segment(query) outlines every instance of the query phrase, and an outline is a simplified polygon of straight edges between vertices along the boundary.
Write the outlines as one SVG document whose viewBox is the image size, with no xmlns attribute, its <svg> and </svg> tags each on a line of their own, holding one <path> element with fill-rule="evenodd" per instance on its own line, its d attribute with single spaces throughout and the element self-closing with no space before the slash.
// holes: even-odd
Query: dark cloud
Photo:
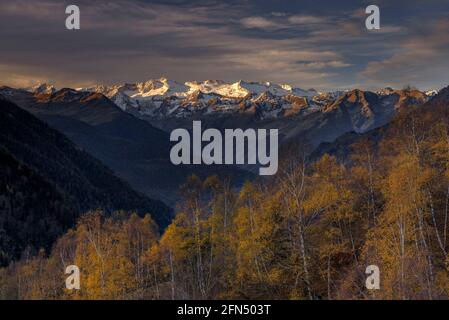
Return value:
<svg viewBox="0 0 449 320">
<path fill-rule="evenodd" d="M 180 81 L 196 79 L 251 80 L 285 82 L 304 87 L 329 88 L 343 88 L 352 86 L 371 87 L 410 84 L 427 88 L 445 83 L 449 64 L 444 59 L 448 56 L 447 43 L 447 18 L 449 7 L 448 1 L 430 0 L 424 7 L 421 1 L 373 1 L 381 7 L 381 31 L 369 33 L 364 26 L 366 1 L 290 1 L 285 0 L 211 1 L 164 0 L 158 1 L 130 0 L 94 1 L 80 0 L 74 2 L 81 8 L 81 31 L 69 31 L 65 29 L 65 3 L 57 0 L 0 0 L 0 81 L 4 84 L 19 86 L 46 81 L 62 86 L 84 86 L 93 84 L 138 81 L 164 76 Z"/>
</svg>

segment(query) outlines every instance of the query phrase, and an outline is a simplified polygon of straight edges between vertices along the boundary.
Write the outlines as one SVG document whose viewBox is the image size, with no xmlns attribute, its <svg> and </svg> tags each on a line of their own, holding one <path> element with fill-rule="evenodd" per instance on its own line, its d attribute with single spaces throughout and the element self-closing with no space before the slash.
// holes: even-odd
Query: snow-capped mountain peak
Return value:
<svg viewBox="0 0 449 320">
<path fill-rule="evenodd" d="M 433 90 L 429 90 L 424 93 L 429 97 L 432 97 L 438 94 L 439 91 L 435 89 L 431 89 Z"/>
<path fill-rule="evenodd" d="M 26 88 L 24 90 L 35 93 L 42 94 L 52 94 L 56 92 L 57 90 L 54 86 L 46 83 L 42 83 L 28 88 Z"/>
</svg>

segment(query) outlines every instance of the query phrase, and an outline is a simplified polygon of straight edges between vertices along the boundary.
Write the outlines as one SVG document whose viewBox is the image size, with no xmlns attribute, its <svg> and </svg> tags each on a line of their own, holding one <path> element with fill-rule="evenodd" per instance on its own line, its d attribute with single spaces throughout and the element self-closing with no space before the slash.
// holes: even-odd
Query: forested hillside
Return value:
<svg viewBox="0 0 449 320">
<path fill-rule="evenodd" d="M 0 252 L 0 264 L 4 265 L 13 259 L 19 258 L 22 251 L 29 248 L 31 253 L 41 248 L 50 249 L 54 240 L 69 228 L 73 226 L 80 215 L 89 210 L 100 208 L 108 213 L 118 210 L 136 211 L 140 214 L 151 213 L 153 218 L 161 228 L 167 226 L 171 218 L 171 210 L 161 202 L 149 199 L 133 190 L 97 160 L 81 150 L 64 136 L 27 112 L 0 97 Z"/>
<path fill-rule="evenodd" d="M 92 212 L 80 219 L 76 227 L 60 238 L 49 257 L 42 255 L 26 258 L 0 271 L 0 293 L 3 298 L 70 298 L 93 299 L 103 298 L 182 299 L 209 299 L 228 298 L 251 299 L 372 299 L 422 299 L 449 298 L 448 238 L 449 206 L 449 87 L 425 105 L 401 110 L 376 143 L 367 138 L 356 139 L 350 149 L 350 162 L 343 164 L 326 154 L 313 163 L 302 156 L 300 147 L 291 150 L 290 156 L 284 156 L 279 172 L 273 180 L 247 183 L 239 192 L 232 190 L 227 182 L 213 176 L 203 181 L 193 175 L 181 189 L 183 200 L 178 207 L 177 216 L 162 236 L 158 237 L 150 218 L 114 216 L 109 218 L 99 211 Z M 81 290 L 72 292 L 63 290 L 64 268 L 68 264 L 77 264 L 81 270 Z M 381 290 L 368 291 L 365 287 L 365 267 L 375 264 L 381 269 Z M 18 287 L 17 279 L 21 279 L 22 287 Z"/>
</svg>

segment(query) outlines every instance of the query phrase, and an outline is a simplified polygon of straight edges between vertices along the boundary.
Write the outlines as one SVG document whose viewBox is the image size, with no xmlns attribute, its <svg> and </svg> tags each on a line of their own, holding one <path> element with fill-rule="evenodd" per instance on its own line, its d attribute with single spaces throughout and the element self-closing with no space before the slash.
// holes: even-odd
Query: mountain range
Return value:
<svg viewBox="0 0 449 320">
<path fill-rule="evenodd" d="M 191 128 L 192 120 L 202 120 L 203 127 L 223 130 L 227 128 L 279 128 L 281 143 L 301 143 L 309 146 L 311 152 L 322 143 L 330 143 L 348 132 L 363 133 L 388 123 L 399 109 L 410 106 L 423 104 L 438 93 L 434 90 L 425 92 L 410 88 L 399 89 L 385 88 L 375 92 L 356 89 L 343 91 L 321 92 L 311 89 L 296 88 L 290 85 L 241 81 L 230 83 L 218 80 L 192 81 L 181 83 L 163 78 L 137 83 L 107 86 L 101 85 L 83 88 L 57 90 L 53 85 L 43 84 L 22 90 L 3 87 L 0 91 L 18 104 L 62 131 L 125 177 L 134 176 L 132 180 L 145 192 L 152 192 L 161 187 L 146 186 L 141 188 L 148 183 L 137 182 L 141 176 L 141 170 L 130 172 L 129 161 L 134 157 L 127 158 L 124 153 L 113 164 L 112 159 L 121 148 L 131 149 L 131 145 L 141 142 L 138 148 L 141 150 L 146 142 L 151 142 L 153 148 L 146 148 L 145 152 L 157 152 L 149 158 L 166 158 L 168 145 L 166 135 L 176 128 Z M 90 126 L 98 124 L 75 115 L 74 110 L 77 104 L 83 109 L 82 114 L 92 112 L 92 105 L 96 105 L 98 116 L 109 119 L 107 124 L 101 123 L 103 133 L 106 126 L 108 131 L 105 137 L 96 143 L 92 143 L 92 134 L 81 139 L 89 128 L 82 128 L 76 134 L 67 129 L 67 116 Z M 114 132 L 118 144 L 110 150 L 104 150 L 106 140 L 110 140 L 110 131 Z M 127 120 L 123 122 L 112 120 L 105 108 L 123 118 L 128 114 Z M 71 104 L 69 114 L 65 111 L 67 104 Z M 127 143 L 119 144 L 124 137 Z M 147 129 L 133 130 L 135 127 Z M 143 122 L 152 125 L 146 127 Z"/>
<path fill-rule="evenodd" d="M 383 125 L 390 121 L 399 108 L 426 103 L 437 91 L 422 92 L 416 89 L 408 88 L 397 90 L 386 88 L 373 92 L 356 89 L 344 91 L 320 92 L 313 89 L 306 90 L 285 84 L 261 83 L 240 81 L 233 83 L 215 80 L 200 81 L 191 81 L 183 84 L 163 78 L 140 83 L 106 86 L 95 86 L 88 88 L 78 88 L 79 91 L 95 92 L 103 94 L 126 112 L 146 121 L 158 128 L 167 132 L 179 127 L 189 128 L 193 120 L 201 120 L 205 127 L 222 128 L 279 128 L 282 141 L 303 142 L 315 149 L 319 144 L 333 141 L 338 137 L 348 132 L 362 133 Z"/>
<path fill-rule="evenodd" d="M 239 81 L 232 84 L 217 80 L 195 81 L 180 83 L 163 78 L 139 83 L 108 86 L 99 85 L 87 88 L 64 88 L 60 90 L 51 85 L 43 84 L 31 88 L 19 89 L 0 87 L 1 94 L 61 132 L 86 151 L 107 165 L 120 177 L 127 181 L 136 189 L 154 198 L 160 199 L 173 206 L 178 199 L 177 191 L 188 175 L 193 173 L 204 176 L 216 173 L 233 176 L 239 184 L 258 168 L 241 166 L 173 166 L 169 158 L 169 133 L 176 128 L 191 128 L 193 120 L 201 120 L 203 128 L 215 128 L 222 130 L 229 128 L 278 128 L 281 145 L 293 143 L 305 145 L 311 153 L 322 144 L 331 143 L 341 136 L 352 132 L 361 134 L 387 124 L 401 108 L 424 104 L 438 92 L 434 91 L 424 92 L 410 88 L 399 89 L 385 88 L 375 92 L 356 89 L 344 91 L 320 92 L 313 89 L 303 89 L 284 84 L 262 83 Z"/>
</svg>

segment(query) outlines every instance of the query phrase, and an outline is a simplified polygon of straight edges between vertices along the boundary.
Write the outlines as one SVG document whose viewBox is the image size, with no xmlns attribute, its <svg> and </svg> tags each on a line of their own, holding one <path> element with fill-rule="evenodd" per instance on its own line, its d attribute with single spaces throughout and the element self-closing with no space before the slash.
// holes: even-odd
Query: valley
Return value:
<svg viewBox="0 0 449 320">
<path fill-rule="evenodd" d="M 64 88 L 60 90 L 49 84 L 43 84 L 23 89 L 0 87 L 0 93 L 7 98 L 66 135 L 78 145 L 110 167 L 117 175 L 130 183 L 135 189 L 173 206 L 177 203 L 179 187 L 192 173 L 204 177 L 214 174 L 231 178 L 237 187 L 256 174 L 260 166 L 250 165 L 199 165 L 193 166 L 173 165 L 170 160 L 170 149 L 174 146 L 169 137 L 171 131 L 179 128 L 191 130 L 192 121 L 201 121 L 203 129 L 216 129 L 224 134 L 225 129 L 255 129 L 263 130 L 278 129 L 281 152 L 285 145 L 300 145 L 311 154 L 322 144 L 329 144 L 345 134 L 353 133 L 362 134 L 387 124 L 400 109 L 423 104 L 435 95 L 435 91 L 424 92 L 410 88 L 399 89 L 386 88 L 373 92 L 356 89 L 345 91 L 319 92 L 313 89 L 306 90 L 288 85 L 239 81 L 234 83 L 212 80 L 180 83 L 162 78 L 139 83 L 109 86 L 100 85 L 89 88 Z"/>
</svg>

